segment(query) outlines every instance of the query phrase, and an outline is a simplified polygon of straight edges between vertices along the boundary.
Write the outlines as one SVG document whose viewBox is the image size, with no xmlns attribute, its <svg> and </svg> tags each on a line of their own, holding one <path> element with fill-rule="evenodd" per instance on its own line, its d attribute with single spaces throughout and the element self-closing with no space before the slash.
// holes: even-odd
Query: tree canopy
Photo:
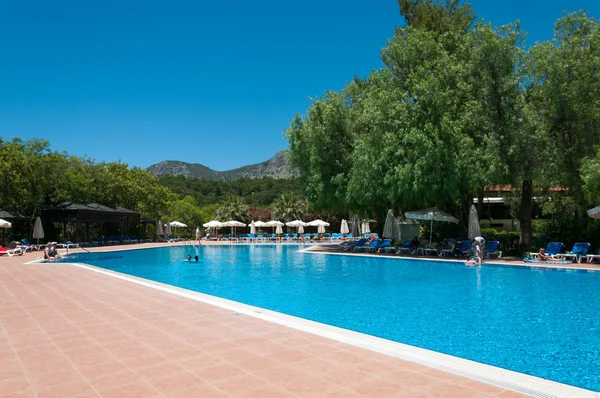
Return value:
<svg viewBox="0 0 600 398">
<path fill-rule="evenodd" d="M 494 26 L 477 19 L 470 5 L 454 0 L 397 0 L 407 25 L 397 30 L 382 51 L 383 68 L 374 70 L 364 79 L 356 77 L 339 92 L 328 91 L 314 100 L 304 115 L 296 114 L 285 133 L 290 144 L 290 161 L 298 169 L 309 204 L 315 210 L 343 210 L 382 217 L 388 208 L 400 209 L 439 206 L 466 221 L 473 197 L 481 196 L 487 186 L 510 185 L 521 193 L 522 244 L 531 243 L 531 218 L 534 189 L 543 189 L 558 185 L 568 188 L 576 206 L 584 207 L 583 181 L 594 181 L 593 165 L 594 145 L 599 142 L 600 38 L 599 22 L 581 12 L 567 14 L 557 21 L 553 40 L 537 44 L 527 50 L 524 33 L 517 22 L 504 26 Z"/>
</svg>

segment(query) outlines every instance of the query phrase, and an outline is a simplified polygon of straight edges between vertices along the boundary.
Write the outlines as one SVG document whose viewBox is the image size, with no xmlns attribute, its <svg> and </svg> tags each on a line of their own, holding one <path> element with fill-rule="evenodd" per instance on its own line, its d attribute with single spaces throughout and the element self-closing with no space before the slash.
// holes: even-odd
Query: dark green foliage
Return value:
<svg viewBox="0 0 600 398">
<path fill-rule="evenodd" d="M 191 178 L 186 178 L 182 176 L 175 177 L 164 177 L 160 178 L 160 184 L 168 188 L 172 191 L 180 195 L 192 197 L 198 206 L 203 206 L 222 202 L 229 197 L 233 196 L 242 198 L 245 204 L 257 207 L 263 207 L 268 206 L 278 197 L 287 192 L 291 192 L 302 198 L 303 194 L 302 187 L 299 180 L 295 179 L 275 179 L 271 178 L 253 179 L 241 179 L 229 182 L 227 181 L 219 181 Z"/>
<path fill-rule="evenodd" d="M 490 229 L 482 229 L 481 231 L 482 235 L 487 242 L 492 241 L 499 241 L 500 243 L 499 250 L 503 252 L 503 256 L 520 256 L 520 236 L 519 232 L 501 231 L 494 229 L 488 228 Z"/>
<path fill-rule="evenodd" d="M 476 19 L 476 16 L 470 4 L 465 4 L 459 5 L 460 0 L 397 0 L 400 8 L 400 13 L 405 19 L 408 25 L 420 29 L 434 31 L 438 33 L 442 33 L 454 30 L 466 32 Z"/>
</svg>

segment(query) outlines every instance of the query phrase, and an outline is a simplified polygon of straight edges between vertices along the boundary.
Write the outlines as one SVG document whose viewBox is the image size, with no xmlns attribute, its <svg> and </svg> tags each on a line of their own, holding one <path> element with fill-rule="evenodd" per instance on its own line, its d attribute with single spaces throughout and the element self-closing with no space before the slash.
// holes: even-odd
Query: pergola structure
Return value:
<svg viewBox="0 0 600 398">
<path fill-rule="evenodd" d="M 31 226 L 31 219 L 21 214 L 20 212 L 7 210 L 0 210 L 0 219 L 8 221 L 12 223 L 21 221 L 26 222 L 24 221 L 29 221 L 29 225 Z M 3 228 L 2 233 L 1 245 L 6 245 L 5 239 L 6 232 Z M 31 230 L 31 228 L 28 229 Z"/>
<path fill-rule="evenodd" d="M 103 231 L 104 224 L 111 223 L 118 223 L 120 232 L 122 237 L 124 224 L 140 224 L 140 213 L 120 207 L 113 208 L 96 203 L 86 204 L 82 204 L 70 202 L 66 202 L 43 211 L 43 218 L 49 221 L 63 224 L 63 230 L 65 229 L 65 225 L 70 222 L 75 223 L 75 234 L 77 237 L 77 230 L 80 223 L 86 224 L 86 239 L 89 240 L 89 223 L 95 223 L 100 224 L 101 231 Z"/>
</svg>

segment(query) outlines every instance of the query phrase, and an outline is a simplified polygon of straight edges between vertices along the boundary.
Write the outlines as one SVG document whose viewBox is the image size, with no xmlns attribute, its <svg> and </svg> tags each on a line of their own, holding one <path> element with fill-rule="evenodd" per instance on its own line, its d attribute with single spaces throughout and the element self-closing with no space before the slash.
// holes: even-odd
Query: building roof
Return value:
<svg viewBox="0 0 600 398">
<path fill-rule="evenodd" d="M 48 218 L 58 222 L 118 222 L 139 223 L 141 215 L 137 212 L 119 207 L 113 208 L 96 203 L 85 204 L 69 202 L 65 202 L 45 210 L 43 213 L 45 218 Z"/>
</svg>

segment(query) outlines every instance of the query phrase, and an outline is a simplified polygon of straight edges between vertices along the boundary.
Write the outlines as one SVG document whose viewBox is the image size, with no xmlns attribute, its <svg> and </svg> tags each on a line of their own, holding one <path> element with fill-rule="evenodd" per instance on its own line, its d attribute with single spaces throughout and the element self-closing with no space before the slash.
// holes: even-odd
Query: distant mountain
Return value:
<svg viewBox="0 0 600 398">
<path fill-rule="evenodd" d="M 157 177 L 169 176 L 183 176 L 189 178 L 196 178 L 223 181 L 231 181 L 244 178 L 253 179 L 268 177 L 282 179 L 287 179 L 296 177 L 298 173 L 290 172 L 285 151 L 280 151 L 273 157 L 265 162 L 244 166 L 239 168 L 221 172 L 213 170 L 201 164 L 197 163 L 193 164 L 179 161 L 165 161 L 149 166 L 146 170 Z"/>
</svg>

